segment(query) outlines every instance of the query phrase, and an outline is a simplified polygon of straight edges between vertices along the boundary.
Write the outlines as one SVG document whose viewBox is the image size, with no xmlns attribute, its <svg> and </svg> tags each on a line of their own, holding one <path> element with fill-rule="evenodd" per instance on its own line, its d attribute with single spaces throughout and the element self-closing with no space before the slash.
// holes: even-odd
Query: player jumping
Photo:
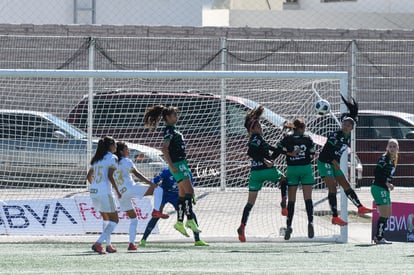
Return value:
<svg viewBox="0 0 414 275">
<path fill-rule="evenodd" d="M 178 205 L 179 193 L 178 189 L 177 184 L 169 169 L 165 167 L 160 173 L 160 174 L 153 178 L 150 182 L 157 183 L 161 182 L 159 188 L 163 188 L 163 195 L 160 209 L 162 210 L 167 203 L 170 203 L 178 212 Z M 142 238 L 140 242 L 140 246 L 145 247 L 147 239 L 150 234 L 157 223 L 160 217 L 153 217 L 148 223 Z M 200 239 L 199 233 L 193 232 L 195 241 L 194 246 L 208 246 L 209 244 L 204 241 Z M 194 213 L 194 220 L 197 224 L 197 219 Z"/>
<path fill-rule="evenodd" d="M 239 240 L 242 242 L 246 242 L 245 231 L 245 226 L 246 226 L 249 214 L 255 203 L 258 193 L 262 189 L 262 184 L 266 181 L 270 181 L 275 183 L 279 181 L 285 181 L 284 175 L 274 165 L 270 153 L 270 145 L 262 138 L 263 131 L 259 120 L 264 110 L 263 106 L 259 107 L 249 111 L 246 116 L 244 125 L 250 135 L 247 154 L 251 157 L 251 171 L 248 184 L 249 188 L 248 201 L 244 208 L 240 226 L 237 230 Z"/>
<path fill-rule="evenodd" d="M 372 210 L 363 206 L 354 190 L 351 187 L 340 168 L 340 159 L 343 153 L 350 145 L 350 137 L 352 129 L 355 127 L 358 113 L 358 106 L 356 102 L 352 104 L 343 98 L 351 113 L 343 115 L 341 130 L 332 133 L 328 136 L 327 141 L 322 150 L 319 156 L 318 163 L 317 163 L 319 174 L 324 181 L 328 188 L 328 198 L 332 213 L 332 224 L 343 226 L 347 225 L 347 222 L 338 217 L 337 203 L 337 199 L 336 195 L 337 191 L 336 183 L 338 183 L 343 189 L 346 195 L 358 209 L 358 215 L 372 212 Z"/>
<path fill-rule="evenodd" d="M 147 110 L 144 116 L 144 125 L 152 131 L 154 131 L 162 117 L 166 124 L 164 131 L 164 140 L 162 150 L 164 156 L 169 166 L 171 172 L 178 185 L 179 193 L 177 217 L 177 222 L 174 226 L 175 229 L 185 236 L 189 237 L 185 227 L 190 228 L 193 232 L 197 233 L 201 232 L 197 224 L 194 219 L 194 215 L 192 207 L 192 201 L 194 194 L 194 190 L 190 179 L 191 173 L 187 163 L 185 150 L 186 146 L 182 135 L 176 128 L 175 126 L 178 120 L 178 109 L 174 107 L 166 107 L 162 105 L 157 105 Z M 186 215 L 187 221 L 184 228 L 184 214 Z"/>
<path fill-rule="evenodd" d="M 314 238 L 313 216 L 312 187 L 315 181 L 311 164 L 312 158 L 315 152 L 314 143 L 311 137 L 305 134 L 306 125 L 303 119 L 296 119 L 289 127 L 293 129 L 293 133 L 285 136 L 278 144 L 278 153 L 282 152 L 286 155 L 287 167 L 286 174 L 288 189 L 288 201 L 287 208 L 288 212 L 287 217 L 287 227 L 285 233 L 284 239 L 289 241 L 292 231 L 292 222 L 294 214 L 294 210 L 298 185 L 302 184 L 303 194 L 308 220 L 308 238 Z"/>
</svg>

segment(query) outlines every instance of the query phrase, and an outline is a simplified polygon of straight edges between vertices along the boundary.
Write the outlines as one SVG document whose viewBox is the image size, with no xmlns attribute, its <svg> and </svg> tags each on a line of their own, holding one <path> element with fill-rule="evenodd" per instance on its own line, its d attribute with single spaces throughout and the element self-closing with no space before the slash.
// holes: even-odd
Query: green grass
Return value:
<svg viewBox="0 0 414 275">
<path fill-rule="evenodd" d="M 139 253 L 126 253 L 127 244 L 123 243 L 115 244 L 119 251 L 115 254 L 99 255 L 90 250 L 90 245 L 85 243 L 0 243 L 0 274 L 174 274 L 277 274 L 281 273 L 290 274 L 296 273 L 305 274 L 397 274 L 413 274 L 414 266 L 414 248 L 412 243 L 394 243 L 390 245 L 316 243 L 283 242 L 279 243 L 211 243 L 211 247 L 195 247 L 190 243 L 153 243 L 149 242 L 145 248 L 139 248 Z"/>
</svg>

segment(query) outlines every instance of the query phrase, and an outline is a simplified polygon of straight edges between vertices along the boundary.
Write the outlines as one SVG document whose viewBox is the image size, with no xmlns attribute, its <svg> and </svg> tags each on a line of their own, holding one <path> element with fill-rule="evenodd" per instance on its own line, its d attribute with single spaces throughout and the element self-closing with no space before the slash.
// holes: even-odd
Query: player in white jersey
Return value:
<svg viewBox="0 0 414 275">
<path fill-rule="evenodd" d="M 113 154 L 116 150 L 116 144 L 114 139 L 110 137 L 105 137 L 100 139 L 95 153 L 90 163 L 92 167 L 88 170 L 87 179 L 90 184 L 89 190 L 92 201 L 95 208 L 101 215 L 103 219 L 103 232 L 93 246 L 92 244 L 92 250 L 101 254 L 105 254 L 105 251 L 102 246 L 103 241 L 106 240 L 106 252 L 111 253 L 116 252 L 116 249 L 111 245 L 110 238 L 111 234 L 114 230 L 119 220 L 112 188 L 114 189 L 120 199 L 122 196 L 116 184 L 114 177 L 114 173 L 117 168 L 117 157 Z"/>
<path fill-rule="evenodd" d="M 128 146 L 125 142 L 118 142 L 117 145 L 116 155 L 118 158 L 118 168 L 115 173 L 115 177 L 117 184 L 122 196 L 119 200 L 121 211 L 126 212 L 130 220 L 129 235 L 129 242 L 128 251 L 136 251 L 137 249 L 135 244 L 137 224 L 138 224 L 137 215 L 132 202 L 132 199 L 140 199 L 148 195 L 154 195 L 154 209 L 153 216 L 156 208 L 155 204 L 158 205 L 158 211 L 162 201 L 163 189 L 154 184 L 139 171 L 134 164 L 128 157 L 130 153 Z M 148 185 L 136 184 L 132 177 L 132 173 L 139 179 Z M 168 218 L 168 215 L 161 214 L 160 218 Z"/>
</svg>

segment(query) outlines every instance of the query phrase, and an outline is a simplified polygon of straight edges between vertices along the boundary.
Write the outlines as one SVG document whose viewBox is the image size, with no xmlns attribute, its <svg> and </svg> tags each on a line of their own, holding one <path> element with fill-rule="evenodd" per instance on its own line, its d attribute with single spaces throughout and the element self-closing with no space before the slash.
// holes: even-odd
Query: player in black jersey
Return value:
<svg viewBox="0 0 414 275">
<path fill-rule="evenodd" d="M 177 222 L 174 226 L 175 229 L 185 236 L 189 237 L 185 227 L 189 228 L 194 232 L 198 233 L 202 231 L 198 227 L 197 223 L 195 222 L 192 207 L 192 201 L 194 194 L 194 190 L 191 181 L 191 172 L 187 163 L 185 150 L 186 146 L 182 135 L 176 128 L 175 126 L 178 120 L 178 109 L 174 107 L 166 107 L 162 105 L 157 105 L 146 110 L 144 117 L 144 125 L 152 131 L 156 129 L 161 118 L 165 121 L 166 125 L 164 131 L 164 139 L 162 151 L 167 162 L 171 173 L 178 184 L 179 194 L 177 217 Z M 184 228 L 184 213 L 187 217 L 187 221 Z"/>
<path fill-rule="evenodd" d="M 308 220 L 308 238 L 314 238 L 313 217 L 312 186 L 315 182 L 315 180 L 311 163 L 313 156 L 315 152 L 314 143 L 311 137 L 305 133 L 306 126 L 303 119 L 297 119 L 287 127 L 293 129 L 293 133 L 286 136 L 277 144 L 278 149 L 276 156 L 280 153 L 284 153 L 286 155 L 287 167 L 286 175 L 288 187 L 288 201 L 287 208 L 288 212 L 287 219 L 287 227 L 285 233 L 285 240 L 289 240 L 292 232 L 292 222 L 294 214 L 294 209 L 298 185 L 301 184 L 302 186 Z"/>
<path fill-rule="evenodd" d="M 279 181 L 285 181 L 285 177 L 273 164 L 273 159 L 269 151 L 274 151 L 277 149 L 271 146 L 262 138 L 263 131 L 259 120 L 264 110 L 263 106 L 259 106 L 259 107 L 249 111 L 246 116 L 244 125 L 249 134 L 248 152 L 247 153 L 251 159 L 251 171 L 249 179 L 249 191 L 247 204 L 245 205 L 242 216 L 241 223 L 237 231 L 239 240 L 242 242 L 246 242 L 245 229 L 250 211 L 254 205 L 259 191 L 261 190 L 262 186 L 265 181 L 270 181 L 275 183 Z"/>
<path fill-rule="evenodd" d="M 379 159 L 374 172 L 375 178 L 372 183 L 371 188 L 371 193 L 376 203 L 379 214 L 379 218 L 377 224 L 377 230 L 373 241 L 377 244 L 392 244 L 384 238 L 384 232 L 388 219 L 392 213 L 390 193 L 394 188 L 393 184 L 391 183 L 398 160 L 398 153 L 399 147 L 397 139 L 390 139 L 387 144 L 386 151 Z"/>
<path fill-rule="evenodd" d="M 317 163 L 319 174 L 324 181 L 328 188 L 328 198 L 332 213 L 332 224 L 343 226 L 347 225 L 347 222 L 338 217 L 337 204 L 337 199 L 336 195 L 337 191 L 336 183 L 338 183 L 343 189 L 348 198 L 358 209 L 358 213 L 359 215 L 372 212 L 372 210 L 363 206 L 360 202 L 358 197 L 355 192 L 351 187 L 340 168 L 340 159 L 344 151 L 347 150 L 350 145 L 350 136 L 353 129 L 356 124 L 356 121 L 358 113 L 358 107 L 354 99 L 354 105 L 347 101 L 342 97 L 343 100 L 350 110 L 350 114 L 345 114 L 342 119 L 342 129 L 332 133 L 328 136 L 327 141 L 322 150 L 319 156 L 318 163 Z"/>
</svg>

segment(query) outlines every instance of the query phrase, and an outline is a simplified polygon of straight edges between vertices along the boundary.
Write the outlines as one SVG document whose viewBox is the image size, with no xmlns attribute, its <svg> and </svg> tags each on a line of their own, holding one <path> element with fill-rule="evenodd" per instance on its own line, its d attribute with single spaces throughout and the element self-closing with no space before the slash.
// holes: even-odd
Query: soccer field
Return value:
<svg viewBox="0 0 414 275">
<path fill-rule="evenodd" d="M 3 243 L 0 250 L 1 274 L 213 274 L 307 274 L 413 274 L 414 266 L 414 246 L 410 243 L 394 243 L 390 245 L 316 243 L 284 242 L 280 243 L 213 243 L 208 247 L 195 247 L 190 243 L 148 243 L 146 248 L 141 248 L 135 253 L 126 253 L 126 244 L 115 243 L 118 249 L 118 253 L 112 254 L 100 255 L 90 250 L 90 245 L 85 243 Z"/>
</svg>

